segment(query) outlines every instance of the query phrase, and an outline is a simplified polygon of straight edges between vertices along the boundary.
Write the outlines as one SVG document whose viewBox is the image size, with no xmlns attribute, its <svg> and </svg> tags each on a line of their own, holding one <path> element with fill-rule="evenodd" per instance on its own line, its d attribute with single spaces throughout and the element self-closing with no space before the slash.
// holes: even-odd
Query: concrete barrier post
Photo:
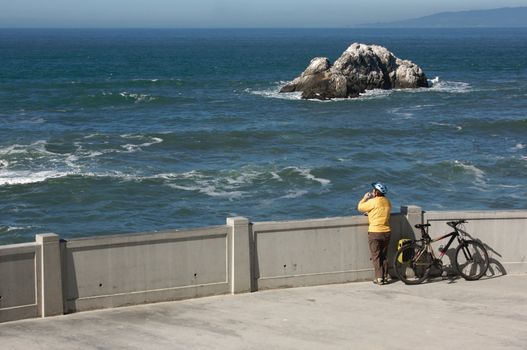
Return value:
<svg viewBox="0 0 527 350">
<path fill-rule="evenodd" d="M 36 235 L 36 242 L 40 247 L 41 252 L 40 259 L 36 264 L 40 269 L 41 280 L 40 285 L 41 305 L 39 305 L 39 314 L 43 317 L 58 315 L 63 314 L 63 302 L 60 249 L 60 241 L 58 235 L 51 233 L 41 234 Z"/>
<path fill-rule="evenodd" d="M 423 212 L 421 207 L 413 205 L 408 205 L 406 206 L 401 206 L 401 214 L 403 214 L 406 218 L 412 230 L 416 236 L 420 237 L 420 230 L 416 228 L 415 229 L 415 224 L 419 224 L 423 223 Z"/>
<path fill-rule="evenodd" d="M 248 219 L 243 217 L 232 217 L 227 219 L 227 224 L 230 228 L 231 253 L 232 255 L 230 270 L 231 274 L 231 294 L 250 292 L 251 290 L 251 272 L 250 239 L 250 224 Z"/>
</svg>

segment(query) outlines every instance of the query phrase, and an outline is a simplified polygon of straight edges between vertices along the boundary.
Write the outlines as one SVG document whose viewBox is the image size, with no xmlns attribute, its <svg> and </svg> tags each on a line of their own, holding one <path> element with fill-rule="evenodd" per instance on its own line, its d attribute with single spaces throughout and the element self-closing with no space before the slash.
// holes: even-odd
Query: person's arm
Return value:
<svg viewBox="0 0 527 350">
<path fill-rule="evenodd" d="M 374 201 L 371 200 L 370 193 L 366 193 L 363 197 L 359 202 L 357 208 L 360 212 L 366 213 L 370 211 L 374 208 Z"/>
</svg>

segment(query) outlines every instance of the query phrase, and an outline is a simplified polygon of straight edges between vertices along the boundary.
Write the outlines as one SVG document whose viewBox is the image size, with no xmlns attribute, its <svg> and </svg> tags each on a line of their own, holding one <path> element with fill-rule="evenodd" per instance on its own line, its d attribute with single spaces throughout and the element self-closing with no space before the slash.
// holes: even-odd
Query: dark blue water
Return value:
<svg viewBox="0 0 527 350">
<path fill-rule="evenodd" d="M 527 29 L 430 30 L 346 29 L 340 30 L 0 30 L 0 244 L 33 241 L 35 233 L 56 232 L 64 238 L 223 224 L 227 216 L 242 215 L 254 221 L 315 218 L 358 214 L 354 206 L 373 180 L 387 182 L 394 207 L 414 203 L 428 210 L 453 209 L 527 209 Z M 314 56 L 326 56 L 333 62 L 353 42 L 384 45 L 400 58 L 412 60 L 423 68 L 433 88 L 427 89 L 370 92 L 358 99 L 321 102 L 300 100 L 297 94 L 278 94 L 280 84 L 299 75 Z"/>
</svg>

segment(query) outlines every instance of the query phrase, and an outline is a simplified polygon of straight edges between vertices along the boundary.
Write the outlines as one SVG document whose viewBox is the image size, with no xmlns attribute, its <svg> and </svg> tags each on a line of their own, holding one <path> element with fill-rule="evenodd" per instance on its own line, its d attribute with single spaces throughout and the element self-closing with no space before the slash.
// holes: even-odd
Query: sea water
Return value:
<svg viewBox="0 0 527 350">
<path fill-rule="evenodd" d="M 300 219 L 356 215 L 356 203 L 375 181 L 386 182 L 395 211 L 400 205 L 415 204 L 427 210 L 468 209 L 527 209 L 527 29 L 326 29 L 118 30 L 0 30 L 0 244 L 33 241 L 35 233 L 54 232 L 66 238 L 225 224 L 225 217 L 240 215 L 255 221 Z M 298 93 L 278 94 L 281 85 L 301 74 L 313 57 L 326 56 L 333 62 L 353 42 L 383 45 L 399 57 L 420 65 L 428 76 L 431 89 L 371 90 L 355 99 L 340 99 L 322 102 L 301 100 Z"/>
</svg>

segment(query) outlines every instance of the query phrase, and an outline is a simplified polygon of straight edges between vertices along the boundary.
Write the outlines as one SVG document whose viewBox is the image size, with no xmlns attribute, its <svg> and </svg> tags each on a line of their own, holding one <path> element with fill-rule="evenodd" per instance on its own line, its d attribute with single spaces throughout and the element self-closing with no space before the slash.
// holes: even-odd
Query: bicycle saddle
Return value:
<svg viewBox="0 0 527 350">
<path fill-rule="evenodd" d="M 423 229 L 421 228 L 429 227 L 432 225 L 430 224 L 416 224 L 415 227 L 418 228 Z"/>
</svg>

